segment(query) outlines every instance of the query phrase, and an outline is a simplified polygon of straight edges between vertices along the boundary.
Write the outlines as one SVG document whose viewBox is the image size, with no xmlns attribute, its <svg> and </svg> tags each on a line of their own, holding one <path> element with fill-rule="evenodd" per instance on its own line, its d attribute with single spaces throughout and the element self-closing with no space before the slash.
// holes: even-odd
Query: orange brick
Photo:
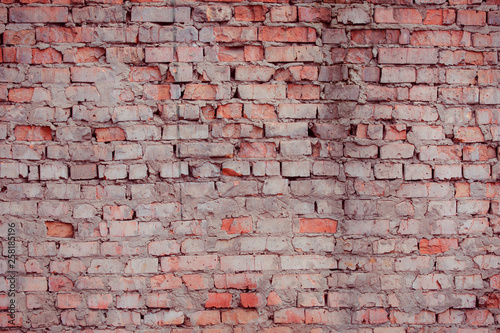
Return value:
<svg viewBox="0 0 500 333">
<path fill-rule="evenodd" d="M 276 153 L 276 147 L 274 143 L 252 142 L 242 142 L 240 146 L 240 150 L 239 151 L 238 156 L 244 158 L 275 158 L 277 154 Z"/>
<path fill-rule="evenodd" d="M 14 133 L 17 141 L 52 141 L 52 136 L 50 127 L 32 126 L 16 126 Z"/>
<path fill-rule="evenodd" d="M 261 295 L 256 293 L 241 293 L 240 295 L 241 305 L 246 308 L 254 308 L 259 307 L 265 304 L 263 299 Z"/>
<path fill-rule="evenodd" d="M 246 22 L 264 21 L 265 19 L 265 15 L 268 10 L 266 6 L 236 6 L 238 7 L 234 7 L 235 15 L 235 17 L 234 15 L 236 21 L 248 21 Z"/>
<path fill-rule="evenodd" d="M 72 224 L 71 223 L 57 222 L 45 222 L 45 223 L 47 230 L 47 235 L 48 237 L 69 238 L 73 238 L 74 234 L 74 228 Z"/>
<path fill-rule="evenodd" d="M 316 30 L 312 28 L 300 27 L 269 27 L 263 26 L 265 27 L 259 27 L 259 41 L 285 42 L 315 42 L 316 38 Z"/>
<path fill-rule="evenodd" d="M 240 217 L 238 218 L 234 218 L 222 219 L 222 225 L 221 230 L 225 231 L 229 234 L 239 234 L 248 233 L 252 232 L 253 228 L 253 222 L 251 217 Z"/>
<path fill-rule="evenodd" d="M 48 48 L 43 50 L 37 49 L 33 49 L 32 52 L 32 60 L 34 64 L 43 64 L 62 63 L 62 54 L 56 50 L 52 48 Z"/>
<path fill-rule="evenodd" d="M 123 141 L 125 141 L 126 137 L 125 136 L 125 132 L 123 129 L 116 127 L 112 127 L 114 128 L 99 128 L 95 130 L 95 131 L 97 142 Z"/>
<path fill-rule="evenodd" d="M 337 229 L 337 221 L 332 219 L 319 219 L 313 218 L 307 219 L 303 218 L 305 219 L 300 219 L 299 224 L 299 233 L 336 233 Z"/>
<path fill-rule="evenodd" d="M 9 90 L 9 94 L 8 97 L 9 101 L 19 103 L 31 102 L 33 96 L 34 90 L 34 88 L 14 88 Z"/>
<path fill-rule="evenodd" d="M 232 295 L 229 293 L 208 293 L 208 298 L 205 304 L 205 308 L 229 308 L 231 307 Z"/>
<path fill-rule="evenodd" d="M 419 249 L 421 254 L 438 254 L 446 252 L 450 250 L 458 248 L 458 239 L 440 239 L 436 238 L 434 239 L 424 239 L 420 240 L 419 245 Z"/>
</svg>

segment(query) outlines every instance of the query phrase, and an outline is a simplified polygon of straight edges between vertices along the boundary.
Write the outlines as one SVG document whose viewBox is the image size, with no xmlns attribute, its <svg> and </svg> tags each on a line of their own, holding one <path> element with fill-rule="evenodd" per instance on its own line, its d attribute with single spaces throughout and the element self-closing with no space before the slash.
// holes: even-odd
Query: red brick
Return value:
<svg viewBox="0 0 500 333">
<path fill-rule="evenodd" d="M 171 99 L 171 86 L 169 85 L 145 85 L 144 88 L 144 95 L 147 99 L 160 100 L 167 100 Z"/>
<path fill-rule="evenodd" d="M 244 108 L 244 112 L 243 116 L 246 118 L 251 119 L 275 119 L 277 118 L 275 110 L 273 105 L 265 104 L 245 104 Z"/>
<path fill-rule="evenodd" d="M 165 274 L 161 275 L 158 275 L 151 277 L 150 281 L 152 290 L 169 290 L 179 288 L 182 286 L 182 282 L 181 278 L 178 277 L 171 274 Z"/>
<path fill-rule="evenodd" d="M 457 14 L 457 18 L 456 20 L 458 25 L 463 25 L 482 26 L 486 25 L 486 12 L 482 11 L 466 10 L 459 10 Z"/>
<path fill-rule="evenodd" d="M 48 48 L 43 50 L 37 49 L 33 49 L 32 52 L 32 60 L 34 64 L 45 64 L 62 63 L 62 57 L 61 53 L 56 50 L 52 48 Z"/>
<path fill-rule="evenodd" d="M 320 86 L 316 85 L 307 85 L 289 84 L 287 92 L 287 98 L 291 99 L 308 100 L 320 99 Z"/>
<path fill-rule="evenodd" d="M 31 102 L 32 100 L 33 95 L 34 91 L 34 88 L 14 88 L 9 90 L 9 92 L 8 97 L 9 101 L 19 103 L 27 102 Z"/>
<path fill-rule="evenodd" d="M 368 64 L 373 57 L 373 55 L 372 50 L 367 48 L 350 48 L 345 56 L 344 61 L 348 63 L 363 64 Z"/>
<path fill-rule="evenodd" d="M 475 310 L 467 310 L 465 311 L 466 317 L 466 323 L 470 325 L 479 326 L 489 326 L 494 324 L 494 318 L 491 312 L 487 310 L 481 310 L 477 309 Z"/>
<path fill-rule="evenodd" d="M 244 60 L 247 61 L 259 61 L 264 59 L 264 50 L 262 46 L 259 46 L 247 45 L 245 46 L 244 47 Z"/>
<path fill-rule="evenodd" d="M 81 63 L 98 62 L 100 58 L 106 54 L 106 50 L 104 48 L 90 47 L 83 47 L 81 48 L 77 48 L 69 49 L 64 51 L 64 57 L 63 55 L 64 62 L 77 63 Z"/>
<path fill-rule="evenodd" d="M 465 51 L 460 50 L 458 51 L 447 51 L 449 50 L 440 52 L 440 63 L 448 65 L 461 65 L 465 64 L 478 65 L 482 65 L 484 62 L 484 58 L 483 53 L 479 52 Z"/>
<path fill-rule="evenodd" d="M 419 243 L 419 249 L 421 254 L 438 254 L 446 252 L 458 248 L 458 239 L 440 239 L 436 238 L 434 239 L 421 239 Z"/>
<path fill-rule="evenodd" d="M 495 148 L 484 145 L 468 145 L 463 147 L 463 161 L 487 161 L 496 158 L 497 156 Z"/>
<path fill-rule="evenodd" d="M 269 27 L 265 26 L 263 27 L 259 27 L 259 41 L 285 42 L 316 42 L 316 33 L 315 29 L 311 28 L 301 27 Z"/>
<path fill-rule="evenodd" d="M 251 233 L 253 229 L 253 222 L 251 217 L 241 217 L 237 218 L 232 218 L 222 219 L 222 223 L 221 230 L 227 231 L 227 234 L 238 234 Z"/>
<path fill-rule="evenodd" d="M 308 61 L 321 62 L 323 58 L 322 52 L 319 47 L 315 46 L 285 46 L 281 47 L 265 47 L 265 59 L 269 62 L 285 62 Z"/>
<path fill-rule="evenodd" d="M 215 41 L 220 42 L 246 42 L 253 41 L 257 40 L 257 27 L 231 27 L 228 26 L 224 27 L 213 27 L 215 37 Z"/>
<path fill-rule="evenodd" d="M 50 127 L 30 126 L 16 126 L 14 133 L 17 141 L 52 141 L 52 136 Z"/>
<path fill-rule="evenodd" d="M 274 158 L 277 156 L 276 151 L 276 147 L 274 143 L 252 142 L 242 142 L 239 149 L 238 156 L 242 158 Z"/>
<path fill-rule="evenodd" d="M 29 64 L 32 63 L 32 52 L 30 48 L 22 47 L 4 47 L 2 50 L 3 62 L 21 63 L 25 63 Z"/>
<path fill-rule="evenodd" d="M 456 18 L 456 14 L 455 10 L 451 9 L 427 9 L 426 12 L 426 16 L 423 22 L 426 25 L 450 25 L 454 23 Z"/>
<path fill-rule="evenodd" d="M 237 119 L 242 117 L 243 104 L 239 103 L 228 103 L 230 104 L 220 105 L 217 108 L 217 118 Z"/>
<path fill-rule="evenodd" d="M 332 233 L 332 234 L 337 232 L 337 221 L 332 219 L 327 219 L 310 218 L 306 219 L 300 219 L 299 224 L 300 229 L 299 230 L 300 233 Z"/>
<path fill-rule="evenodd" d="M 205 308 L 231 308 L 232 294 L 228 293 L 208 293 L 208 298 L 205 304 Z"/>
<path fill-rule="evenodd" d="M 265 304 L 264 300 L 260 294 L 254 293 L 241 293 L 240 296 L 241 305 L 246 308 L 254 308 L 263 306 Z"/>
<path fill-rule="evenodd" d="M 184 283 L 189 290 L 198 290 L 209 289 L 210 287 L 209 281 L 207 277 L 203 275 L 199 274 L 194 274 L 192 275 L 183 275 L 182 278 L 183 283 Z"/>
<path fill-rule="evenodd" d="M 20 30 L 18 31 L 6 30 L 3 35 L 3 41 L 4 45 L 35 45 L 36 41 L 35 40 L 35 31 L 33 30 Z"/>
<path fill-rule="evenodd" d="M 267 305 L 270 306 L 280 305 L 282 302 L 280 297 L 275 291 L 271 291 L 273 292 L 270 292 L 266 300 Z"/>
<path fill-rule="evenodd" d="M 128 206 L 124 205 L 119 205 L 121 206 L 104 206 L 103 209 L 103 218 L 106 220 L 128 220 L 132 219 L 134 211 Z"/>
<path fill-rule="evenodd" d="M 470 197 L 470 184 L 468 183 L 455 183 L 455 197 L 459 198 L 460 197 Z"/>
<path fill-rule="evenodd" d="M 277 311 L 274 312 L 274 322 L 277 323 L 297 323 L 295 324 L 305 323 L 305 313 L 303 308 L 286 308 L 288 309 L 284 309 Z"/>
<path fill-rule="evenodd" d="M 125 132 L 123 129 L 117 127 L 113 127 L 111 128 L 99 128 L 95 130 L 95 131 L 97 142 L 123 141 L 126 141 Z"/>
<path fill-rule="evenodd" d="M 332 16 L 332 12 L 331 8 L 319 7 L 298 7 L 298 15 L 299 21 L 304 22 L 321 22 L 330 23 Z"/>
<path fill-rule="evenodd" d="M 388 317 L 388 313 L 383 309 L 367 309 L 358 311 L 353 314 L 353 323 L 368 324 L 381 324 L 385 323 L 389 321 Z"/>
<path fill-rule="evenodd" d="M 73 283 L 71 280 L 64 276 L 52 276 L 48 278 L 49 291 L 53 292 L 64 291 L 72 291 L 74 286 L 73 287 Z"/>
<path fill-rule="evenodd" d="M 483 142 L 484 140 L 484 136 L 482 133 L 481 129 L 478 127 L 458 127 L 460 128 L 455 128 L 454 133 L 454 135 L 455 141 L 462 142 Z"/>
<path fill-rule="evenodd" d="M 256 322 L 259 317 L 259 313 L 255 310 L 236 309 L 228 311 L 222 311 L 222 322 L 226 324 L 233 325 L 244 324 L 248 324 L 254 322 Z"/>
<path fill-rule="evenodd" d="M 215 275 L 214 280 L 216 288 L 221 289 L 256 289 L 260 282 L 263 276 L 262 274 L 246 273 L 242 273 L 240 274 L 233 274 Z"/>
<path fill-rule="evenodd" d="M 64 7 L 16 7 L 10 9 L 9 14 L 10 22 L 21 23 L 63 23 L 68 21 L 68 8 Z"/>
<path fill-rule="evenodd" d="M 469 32 L 461 31 L 416 31 L 411 34 L 411 44 L 419 46 L 425 45 L 426 46 L 471 46 L 471 35 Z"/>
<path fill-rule="evenodd" d="M 247 22 L 264 21 L 265 19 L 265 15 L 268 10 L 266 6 L 235 6 L 234 9 L 235 14 L 234 16 L 236 21 L 249 21 Z"/>
</svg>

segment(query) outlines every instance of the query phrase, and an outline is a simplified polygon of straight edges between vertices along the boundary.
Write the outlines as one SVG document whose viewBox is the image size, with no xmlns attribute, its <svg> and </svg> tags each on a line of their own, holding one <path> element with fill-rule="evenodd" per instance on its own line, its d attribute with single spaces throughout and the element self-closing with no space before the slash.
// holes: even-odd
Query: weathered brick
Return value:
<svg viewBox="0 0 500 333">
<path fill-rule="evenodd" d="M 88 6 L 81 8 L 74 8 L 72 11 L 73 22 L 78 23 L 89 22 L 94 23 L 116 23 L 125 21 L 125 12 L 122 6 L 101 7 L 95 6 Z"/>
<path fill-rule="evenodd" d="M 72 28 L 62 27 L 38 27 L 35 29 L 36 35 L 36 40 L 47 43 L 87 43 L 92 42 L 92 37 L 95 29 L 88 27 L 76 27 Z"/>
<path fill-rule="evenodd" d="M 436 49 L 428 49 L 406 48 L 381 48 L 379 50 L 378 59 L 380 63 L 385 64 L 436 64 L 438 61 L 438 53 Z"/>
<path fill-rule="evenodd" d="M 265 47 L 265 59 L 269 62 L 289 62 L 302 61 L 321 62 L 323 58 L 323 55 L 319 48 L 315 46 L 286 46 L 282 47 Z"/>
<path fill-rule="evenodd" d="M 265 19 L 265 15 L 268 10 L 267 7 L 263 6 L 238 6 L 236 7 L 235 8 L 235 14 L 234 16 L 236 21 L 248 21 L 246 22 L 264 21 Z"/>
<path fill-rule="evenodd" d="M 278 6 L 274 7 L 273 5 L 270 10 L 270 17 L 272 22 L 292 22 L 297 21 L 297 7 L 295 6 Z"/>
<path fill-rule="evenodd" d="M 131 13 L 131 20 L 135 22 L 159 22 L 163 23 L 180 22 L 188 22 L 190 18 L 190 7 L 159 7 L 133 6 Z"/>
<path fill-rule="evenodd" d="M 198 6 L 193 9 L 193 20 L 199 22 L 218 22 L 229 21 L 232 16 L 231 6 L 220 6 Z"/>
<path fill-rule="evenodd" d="M 486 24 L 486 12 L 482 11 L 464 10 L 458 10 L 457 15 L 456 22 L 459 26 L 460 25 L 482 26 Z"/>
<path fill-rule="evenodd" d="M 459 31 L 418 31 L 411 34 L 411 44 L 414 45 L 441 46 L 471 46 L 471 34 L 467 32 Z"/>
<path fill-rule="evenodd" d="M 7 45 L 35 45 L 36 41 L 35 40 L 35 31 L 33 30 L 20 30 L 18 31 L 8 30 L 4 32 L 3 37 L 3 43 Z"/>
<path fill-rule="evenodd" d="M 64 7 L 17 7 L 9 9 L 9 16 L 10 22 L 21 23 L 63 23 L 68 21 L 68 9 Z"/>
<path fill-rule="evenodd" d="M 422 15 L 417 9 L 397 8 L 375 8 L 374 19 L 376 23 L 409 24 L 418 24 L 422 23 Z"/>
</svg>

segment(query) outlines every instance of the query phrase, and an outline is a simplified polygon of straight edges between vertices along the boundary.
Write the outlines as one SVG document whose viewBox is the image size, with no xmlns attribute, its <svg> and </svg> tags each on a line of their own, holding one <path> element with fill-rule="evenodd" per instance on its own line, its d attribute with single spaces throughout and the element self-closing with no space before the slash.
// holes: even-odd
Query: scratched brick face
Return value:
<svg viewBox="0 0 500 333">
<path fill-rule="evenodd" d="M 500 13 L 498 0 L 183 0 L 0 0 L 0 241 L 0 332 L 287 333 L 500 333 L 500 87 Z M 10 310 L 8 273 L 13 270 L 16 276 L 15 309 Z M 8 245 L 9 223 L 15 223 L 16 244 Z M 9 268 L 7 257 L 15 251 L 16 264 Z"/>
</svg>

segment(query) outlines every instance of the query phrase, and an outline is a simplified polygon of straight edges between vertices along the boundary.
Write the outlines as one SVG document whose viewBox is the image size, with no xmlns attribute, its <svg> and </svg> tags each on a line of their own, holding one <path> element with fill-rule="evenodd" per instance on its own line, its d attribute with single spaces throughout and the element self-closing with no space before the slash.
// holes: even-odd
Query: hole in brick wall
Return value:
<svg viewBox="0 0 500 333">
<path fill-rule="evenodd" d="M 352 136 L 356 136 L 358 126 L 360 125 L 358 124 L 356 125 L 352 124 L 354 125 L 350 125 L 349 131 L 349 135 Z"/>
<path fill-rule="evenodd" d="M 317 137 L 315 133 L 313 128 L 311 127 L 309 128 L 308 129 L 308 136 L 311 137 Z"/>
<path fill-rule="evenodd" d="M 131 10 L 126 10 L 125 16 L 125 20 L 127 24 L 128 23 L 132 21 L 131 16 Z"/>
</svg>

